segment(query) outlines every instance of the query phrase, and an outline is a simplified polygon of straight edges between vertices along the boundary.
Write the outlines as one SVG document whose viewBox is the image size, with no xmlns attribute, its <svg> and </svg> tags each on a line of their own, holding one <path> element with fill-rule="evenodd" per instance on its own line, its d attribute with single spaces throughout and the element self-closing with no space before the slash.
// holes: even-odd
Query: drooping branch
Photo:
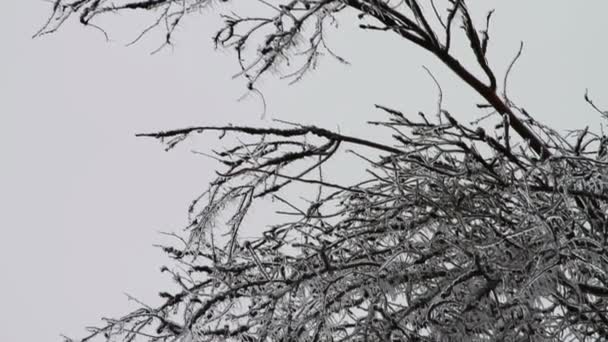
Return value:
<svg viewBox="0 0 608 342">
<path fill-rule="evenodd" d="M 385 152 L 396 154 L 403 153 L 399 149 L 375 142 L 352 136 L 348 136 L 322 128 L 313 126 L 302 126 L 298 128 L 289 129 L 269 128 L 257 128 L 245 126 L 226 126 L 222 127 L 206 126 L 200 126 L 181 129 L 151 133 L 145 133 L 135 134 L 139 137 L 167 138 L 184 137 L 193 133 L 202 133 L 205 131 L 235 132 L 256 135 L 267 134 L 285 137 L 291 137 L 302 136 L 310 133 L 320 137 L 326 138 L 334 141 L 338 141 L 350 143 L 375 149 Z"/>
<path fill-rule="evenodd" d="M 251 89 L 260 76 L 276 65 L 289 60 L 300 43 L 303 35 L 310 35 L 309 46 L 300 51 L 305 55 L 303 65 L 290 74 L 298 80 L 309 69 L 314 67 L 321 48 L 325 48 L 332 55 L 344 62 L 342 58 L 333 53 L 327 46 L 323 34 L 326 21 L 335 21 L 334 15 L 346 8 L 354 9 L 363 15 L 374 19 L 407 40 L 432 53 L 460 78 L 477 92 L 499 113 L 507 116 L 512 129 L 529 143 L 537 155 L 543 160 L 551 156 L 549 148 L 513 111 L 507 103 L 498 95 L 496 78 L 486 58 L 489 38 L 488 28 L 492 11 L 486 18 L 486 28 L 480 34 L 475 25 L 464 0 L 449 1 L 447 16 L 443 20 L 433 2 L 433 11 L 439 16 L 437 29 L 424 12 L 426 7 L 420 1 L 408 0 L 394 6 L 383 0 L 293 0 L 283 4 L 266 6 L 275 14 L 261 17 L 224 16 L 227 25 L 215 36 L 216 44 L 235 47 L 242 70 L 240 74 L 247 78 Z M 159 10 L 162 14 L 157 23 L 164 21 L 168 29 L 166 43 L 170 43 L 172 32 L 183 16 L 211 3 L 211 0 L 189 0 L 178 2 L 167 0 L 150 0 L 138 2 L 130 2 L 117 6 L 104 1 L 82 0 L 72 2 L 57 0 L 54 5 L 52 18 L 39 33 L 53 32 L 71 15 L 78 14 L 81 22 L 86 25 L 98 15 L 126 10 L 138 10 L 142 11 Z M 488 78 L 487 84 L 475 76 L 450 52 L 454 24 L 458 17 L 462 21 L 464 32 L 470 44 L 470 49 L 476 57 L 477 64 Z M 259 46 L 254 58 L 247 54 L 247 46 Z M 316 21 L 310 30 L 306 30 L 306 23 Z M 445 36 L 445 42 L 441 43 L 439 36 Z M 362 25 L 362 27 L 374 27 L 371 25 Z"/>
<path fill-rule="evenodd" d="M 487 37 L 481 41 L 464 1 L 460 0 L 455 2 L 454 8 L 450 12 L 448 19 L 449 24 L 446 29 L 447 42 L 444 46 L 438 45 L 436 39 L 431 38 L 436 34 L 430 36 L 410 20 L 404 20 L 402 15 L 395 15 L 394 10 L 386 5 L 380 5 L 371 9 L 367 9 L 365 0 L 348 0 L 347 5 L 369 14 L 374 17 L 406 39 L 434 54 L 439 59 L 461 79 L 481 95 L 497 112 L 508 116 L 510 125 L 524 140 L 528 141 L 532 148 L 543 160 L 551 156 L 551 152 L 540 139 L 522 120 L 517 117 L 505 102 L 497 93 L 496 84 L 496 79 L 485 57 L 487 48 Z M 471 48 L 477 59 L 478 63 L 489 78 L 490 82 L 487 86 L 462 65 L 449 51 L 449 39 L 451 35 L 451 24 L 459 10 L 463 15 L 463 20 L 466 34 L 471 44 Z M 416 17 L 424 23 L 429 23 L 419 10 L 415 10 Z M 416 3 L 415 0 L 408 3 Z M 419 9 L 417 3 L 415 7 Z"/>
</svg>

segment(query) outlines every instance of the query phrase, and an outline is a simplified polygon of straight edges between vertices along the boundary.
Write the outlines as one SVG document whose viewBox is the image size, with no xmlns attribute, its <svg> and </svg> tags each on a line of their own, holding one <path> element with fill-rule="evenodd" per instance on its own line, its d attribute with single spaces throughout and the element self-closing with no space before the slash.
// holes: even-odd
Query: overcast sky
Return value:
<svg viewBox="0 0 608 342">
<path fill-rule="evenodd" d="M 168 153 L 155 141 L 133 137 L 137 132 L 213 123 L 272 125 L 271 118 L 310 123 L 356 135 L 377 134 L 363 129 L 363 121 L 383 118 L 373 107 L 376 102 L 412 113 L 435 110 L 436 90 L 421 65 L 429 66 L 444 87 L 445 107 L 461 120 L 471 120 L 479 114 L 470 109 L 478 98 L 428 55 L 388 33 L 358 32 L 347 17 L 329 39 L 333 49 L 352 63 L 347 67 L 329 59 L 322 60 L 319 69 L 294 86 L 269 77 L 260 84 L 269 106 L 265 120 L 260 119 L 262 104 L 253 96 L 237 101 L 245 92 L 244 81 L 231 78 L 238 71 L 233 54 L 214 50 L 210 38 L 220 23 L 210 14 L 193 17 L 176 33 L 176 47 L 152 56 L 148 53 L 161 41 L 161 35 L 152 36 L 136 47 L 123 47 L 145 23 L 126 16 L 107 21 L 113 40 L 108 43 L 98 31 L 69 24 L 56 34 L 32 41 L 31 36 L 46 19 L 50 3 L 37 0 L 4 0 L 0 21 L 0 209 L 0 341 L 58 341 L 60 333 L 81 337 L 85 326 L 97 324 L 102 316 L 118 316 L 132 307 L 124 295 L 125 291 L 151 303 L 158 301 L 156 294 L 167 281 L 158 271 L 165 258 L 152 244 L 164 241 L 158 231 L 177 231 L 185 224 L 187 203 L 207 186 L 217 166 L 213 161 L 191 153 L 191 147 L 204 151 L 217 144 L 211 135 Z M 589 88 L 599 104 L 608 109 L 608 49 L 606 41 L 608 4 L 605 0 L 486 1 L 497 9 L 490 48 L 491 63 L 501 75 L 523 39 L 526 49 L 512 76 L 510 88 L 511 97 L 541 120 L 563 130 L 591 125 L 599 131 L 599 120 L 583 101 L 584 88 Z"/>
</svg>

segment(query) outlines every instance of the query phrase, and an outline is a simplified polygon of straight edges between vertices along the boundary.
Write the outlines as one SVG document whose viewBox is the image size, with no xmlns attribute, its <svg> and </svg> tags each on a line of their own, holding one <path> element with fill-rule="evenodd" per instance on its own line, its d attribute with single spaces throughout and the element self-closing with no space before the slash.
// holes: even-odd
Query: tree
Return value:
<svg viewBox="0 0 608 342">
<path fill-rule="evenodd" d="M 482 30 L 478 29 L 465 0 L 387 2 L 380 0 L 297 0 L 265 2 L 258 15 L 224 14 L 225 25 L 215 36 L 216 45 L 233 47 L 249 88 L 254 90 L 256 81 L 276 64 L 302 62 L 290 75 L 295 81 L 314 66 L 322 50 L 339 59 L 324 42 L 324 30 L 343 12 L 356 11 L 362 29 L 392 32 L 435 56 L 487 102 L 478 106 L 487 109 L 496 126 L 491 130 L 464 124 L 439 104 L 437 115 L 412 118 L 395 109 L 376 105 L 389 116 L 386 121 L 369 123 L 391 129 L 393 142 L 388 144 L 303 125 L 274 128 L 200 126 L 138 135 L 160 139 L 169 150 L 190 136 L 208 131 L 257 137 L 257 141 L 240 143 L 214 156 L 227 168 L 191 206 L 188 237 L 175 236 L 180 245 L 163 247 L 164 251 L 181 266 L 180 270 L 161 269 L 172 274 L 179 291 L 159 293 L 165 303 L 155 308 L 146 306 L 93 330 L 83 341 L 102 336 L 112 339 L 162 341 L 423 341 L 473 340 L 596 341 L 608 337 L 608 248 L 606 136 L 585 128 L 564 135 L 535 120 L 528 112 L 511 101 L 506 93 L 507 77 L 519 53 L 500 84 L 486 57 L 492 12 L 487 13 Z M 134 10 L 157 13 L 158 17 L 142 35 L 157 27 L 166 28 L 165 44 L 171 44 L 172 33 L 185 16 L 213 2 L 209 0 L 149 0 L 119 4 L 101 0 L 55 1 L 52 15 L 38 35 L 53 32 L 73 16 L 89 27 L 98 15 Z M 327 181 L 321 170 L 345 146 L 376 151 L 377 158 L 363 157 L 370 176 L 356 184 L 340 184 Z M 271 198 L 289 208 L 282 224 L 268 226 L 260 238 L 246 241 L 240 238 L 242 225 L 251 206 L 262 198 Z M 317 198 L 305 207 L 286 198 L 286 189 L 298 183 L 318 186 Z M 466 42 L 476 64 L 469 68 L 451 52 L 458 33 Z M 608 117 L 587 95 L 585 99 L 602 117 Z"/>
</svg>

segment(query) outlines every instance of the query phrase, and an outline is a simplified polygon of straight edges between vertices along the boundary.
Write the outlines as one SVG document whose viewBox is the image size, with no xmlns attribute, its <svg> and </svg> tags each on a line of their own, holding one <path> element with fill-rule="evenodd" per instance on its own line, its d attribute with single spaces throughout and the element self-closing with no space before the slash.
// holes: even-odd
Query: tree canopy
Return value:
<svg viewBox="0 0 608 342">
<path fill-rule="evenodd" d="M 93 330 L 83 341 L 104 335 L 108 340 L 189 341 L 445 341 L 477 340 L 500 341 L 598 341 L 608 337 L 608 206 L 606 148 L 608 136 L 586 128 L 563 134 L 538 121 L 506 95 L 507 77 L 519 53 L 500 82 L 487 59 L 492 11 L 476 26 L 467 1 L 304 0 L 260 1 L 252 13 L 237 13 L 245 5 L 235 4 L 232 14 L 222 14 L 226 25 L 213 37 L 217 45 L 234 47 L 242 72 L 252 90 L 260 76 L 278 63 L 300 64 L 287 75 L 297 80 L 314 66 L 321 50 L 341 60 L 324 40 L 325 27 L 334 23 L 344 11 L 356 12 L 362 29 L 391 32 L 431 53 L 487 102 L 477 106 L 486 110 L 494 128 L 463 124 L 439 102 L 436 114 L 412 116 L 378 104 L 388 119 L 368 123 L 386 128 L 393 142 L 389 144 L 306 125 L 261 128 L 238 126 L 202 126 L 140 134 L 161 140 L 169 150 L 192 135 L 215 130 L 223 135 L 254 136 L 255 141 L 238 143 L 214 156 L 224 168 L 208 190 L 191 204 L 188 236 L 175 236 L 179 245 L 162 248 L 181 267 L 161 269 L 171 274 L 179 290 L 159 292 L 165 303 L 156 308 L 142 304 L 141 308 Z M 91 26 L 97 16 L 135 10 L 158 15 L 143 35 L 158 27 L 165 30 L 165 44 L 171 44 L 172 33 L 185 16 L 214 3 L 210 0 L 153 0 L 117 3 L 101 0 L 55 1 L 51 18 L 37 35 L 54 32 L 72 16 Z M 345 147 L 376 151 L 375 159 L 361 155 L 369 175 L 356 184 L 333 183 L 324 178 L 323 167 Z M 282 223 L 267 226 L 259 239 L 242 239 L 241 232 L 249 208 L 264 197 L 283 204 Z M 289 188 L 299 183 L 316 186 L 316 198 L 305 206 L 288 200 Z M 456 35 L 463 37 L 476 65 L 468 66 L 452 53 Z M 587 102 L 604 118 L 608 115 L 586 95 Z"/>
</svg>

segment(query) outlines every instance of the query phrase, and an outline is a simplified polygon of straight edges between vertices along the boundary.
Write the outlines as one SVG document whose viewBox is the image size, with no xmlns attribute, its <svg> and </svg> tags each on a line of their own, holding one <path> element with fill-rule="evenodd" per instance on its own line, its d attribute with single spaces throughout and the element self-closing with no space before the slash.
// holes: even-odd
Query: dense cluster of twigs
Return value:
<svg viewBox="0 0 608 342">
<path fill-rule="evenodd" d="M 163 247 L 180 267 L 162 270 L 171 273 L 180 291 L 159 293 L 166 303 L 156 308 L 145 306 L 98 329 L 83 341 L 104 335 L 108 340 L 191 341 L 582 341 L 606 340 L 608 333 L 608 162 L 605 158 L 608 138 L 586 128 L 563 135 L 540 123 L 498 91 L 497 79 L 487 60 L 489 14 L 484 31 L 477 30 L 464 0 L 443 0 L 443 6 L 411 0 L 390 2 L 379 0 L 303 0 L 266 2 L 261 0 L 274 15 L 255 17 L 226 16 L 226 27 L 217 34 L 216 43 L 236 47 L 244 76 L 253 84 L 270 66 L 285 61 L 306 38 L 304 67 L 296 69 L 296 78 L 311 67 L 323 45 L 323 24 L 345 9 L 359 11 L 361 20 L 376 21 L 360 25 L 365 29 L 392 31 L 435 55 L 488 102 L 484 104 L 498 120 L 493 132 L 463 124 L 440 105 L 437 115 L 413 117 L 385 106 L 376 106 L 390 115 L 387 121 L 369 123 L 390 129 L 394 143 L 388 144 L 342 134 L 309 125 L 278 128 L 226 127 L 195 127 L 143 135 L 163 140 L 170 149 L 191 135 L 208 131 L 257 137 L 256 142 L 239 144 L 215 155 L 227 168 L 190 209 L 189 236 L 177 247 Z M 167 41 L 182 15 L 210 2 L 206 0 L 150 0 L 120 5 L 101 0 L 82 0 L 70 3 L 57 1 L 50 22 L 62 22 L 76 12 L 84 24 L 100 13 L 130 9 L 156 10 L 167 25 Z M 344 146 L 377 151 L 378 159 L 366 159 L 369 177 L 354 185 L 329 182 L 320 171 Z M 259 198 L 272 198 L 289 209 L 282 224 L 268 226 L 259 238 L 244 239 L 241 232 L 249 209 Z M 452 56 L 450 48 L 455 25 L 461 25 L 485 82 Z M 289 200 L 286 189 L 298 183 L 311 184 L 320 188 L 313 202 L 304 207 Z M 256 34 L 264 36 L 252 57 L 245 58 L 246 48 Z M 586 97 L 587 101 L 603 116 L 608 115 Z M 57 26 L 47 26 L 40 32 L 53 32 Z"/>
</svg>

